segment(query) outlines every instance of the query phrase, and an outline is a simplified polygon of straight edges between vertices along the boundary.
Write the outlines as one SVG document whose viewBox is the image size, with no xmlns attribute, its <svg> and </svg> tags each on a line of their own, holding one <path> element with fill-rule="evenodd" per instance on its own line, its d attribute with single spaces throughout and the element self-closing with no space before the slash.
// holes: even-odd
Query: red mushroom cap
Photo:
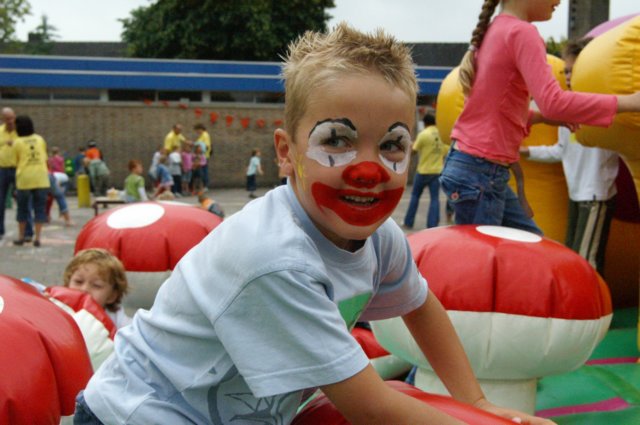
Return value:
<svg viewBox="0 0 640 425">
<path fill-rule="evenodd" d="M 415 260 L 421 273 L 427 280 L 430 290 L 435 293 L 447 310 L 502 313 L 537 317 L 581 320 L 598 319 L 613 312 L 608 289 L 595 271 L 583 258 L 559 243 L 530 233 L 504 227 L 464 225 L 438 228 L 412 234 L 408 238 Z"/>
<path fill-rule="evenodd" d="M 174 202 L 141 202 L 112 209 L 95 217 L 85 224 L 76 241 L 75 252 L 90 248 L 103 248 L 108 250 L 121 260 L 126 270 L 131 271 L 150 272 L 172 270 L 185 253 L 199 242 L 223 220 L 216 215 L 191 205 Z"/>
</svg>

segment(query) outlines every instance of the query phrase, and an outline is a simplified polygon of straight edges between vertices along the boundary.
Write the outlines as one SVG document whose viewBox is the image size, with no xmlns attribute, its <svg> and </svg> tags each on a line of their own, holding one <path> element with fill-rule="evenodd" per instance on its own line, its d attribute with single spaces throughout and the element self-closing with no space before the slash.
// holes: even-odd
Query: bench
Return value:
<svg viewBox="0 0 640 425">
<path fill-rule="evenodd" d="M 96 197 L 92 205 L 95 213 L 94 216 L 97 216 L 99 213 L 99 206 L 103 206 L 103 209 L 107 209 L 111 205 L 125 204 L 125 201 L 119 198 L 111 198 L 103 196 L 104 197 Z"/>
</svg>

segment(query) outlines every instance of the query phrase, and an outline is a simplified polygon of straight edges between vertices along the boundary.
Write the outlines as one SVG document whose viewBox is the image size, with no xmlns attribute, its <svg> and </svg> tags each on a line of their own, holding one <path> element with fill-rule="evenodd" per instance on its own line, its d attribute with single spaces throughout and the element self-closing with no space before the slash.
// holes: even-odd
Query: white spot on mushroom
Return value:
<svg viewBox="0 0 640 425">
<path fill-rule="evenodd" d="M 1 314 L 4 308 L 4 301 L 3 297 L 0 296 L 0 312 Z"/>
<path fill-rule="evenodd" d="M 160 219 L 164 215 L 165 211 L 161 205 L 142 203 L 124 207 L 113 212 L 107 219 L 107 225 L 111 228 L 115 229 L 138 228 L 149 226 Z"/>
<path fill-rule="evenodd" d="M 538 243 L 543 240 L 539 235 L 518 229 L 498 226 L 490 226 L 484 225 L 482 226 L 477 226 L 476 230 L 481 233 L 489 236 L 522 242 L 529 243 Z"/>
</svg>

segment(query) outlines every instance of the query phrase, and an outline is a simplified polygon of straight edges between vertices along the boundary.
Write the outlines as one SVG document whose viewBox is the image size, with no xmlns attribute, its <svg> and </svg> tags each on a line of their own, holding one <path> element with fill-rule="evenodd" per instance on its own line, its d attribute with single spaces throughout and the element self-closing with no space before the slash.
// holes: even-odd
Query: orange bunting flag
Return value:
<svg viewBox="0 0 640 425">
<path fill-rule="evenodd" d="M 145 99 L 147 98 L 143 99 L 143 103 L 146 105 L 151 105 L 153 102 L 153 100 L 149 99 Z"/>
<path fill-rule="evenodd" d="M 244 129 L 247 129 L 249 126 L 250 122 L 250 118 L 248 117 L 243 117 L 245 118 L 241 118 L 241 124 Z"/>
<path fill-rule="evenodd" d="M 260 118 L 256 120 L 256 124 L 258 128 L 264 128 L 264 127 L 266 123 L 264 119 Z"/>
<path fill-rule="evenodd" d="M 281 119 L 277 119 L 273 121 L 273 125 L 277 127 L 278 127 L 282 126 L 283 122 L 283 120 Z"/>
<path fill-rule="evenodd" d="M 183 103 L 179 103 L 178 106 L 181 109 L 185 110 L 189 107 L 187 105 Z"/>
<path fill-rule="evenodd" d="M 194 111 L 196 118 L 198 118 L 199 119 L 202 115 L 203 112 L 201 108 L 196 108 Z"/>
<path fill-rule="evenodd" d="M 211 123 L 214 124 L 215 124 L 219 116 L 217 112 L 210 112 L 209 117 Z"/>
<path fill-rule="evenodd" d="M 225 119 L 226 121 L 226 126 L 229 127 L 232 125 L 234 118 L 234 117 L 230 115 L 226 115 Z"/>
</svg>

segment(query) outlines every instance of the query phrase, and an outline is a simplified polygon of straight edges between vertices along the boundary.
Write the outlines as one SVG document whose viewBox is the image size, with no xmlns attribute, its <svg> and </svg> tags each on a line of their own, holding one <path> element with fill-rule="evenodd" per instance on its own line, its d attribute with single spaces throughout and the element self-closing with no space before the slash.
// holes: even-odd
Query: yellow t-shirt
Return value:
<svg viewBox="0 0 640 425">
<path fill-rule="evenodd" d="M 417 170 L 418 174 L 440 174 L 443 168 L 443 160 L 448 151 L 449 146 L 443 143 L 440 137 L 437 127 L 432 125 L 426 128 L 419 133 L 417 138 L 413 145 L 413 150 L 419 153 L 419 160 Z"/>
<path fill-rule="evenodd" d="M 206 150 L 205 155 L 207 159 L 209 159 L 211 155 L 211 141 L 210 136 L 206 130 L 204 130 L 198 137 L 196 141 L 197 142 L 199 141 L 204 143 L 207 149 Z"/>
<path fill-rule="evenodd" d="M 48 160 L 46 142 L 42 137 L 36 134 L 29 135 L 31 136 L 18 137 L 14 143 L 14 146 L 17 159 L 16 176 L 16 186 L 18 190 L 24 190 L 44 188 L 49 188 L 50 184 L 48 175 L 47 160 Z"/>
<path fill-rule="evenodd" d="M 181 145 L 181 143 L 185 141 L 185 137 L 181 134 L 176 134 L 172 129 L 166 136 L 164 142 L 164 148 L 169 152 L 167 153 L 173 152 L 174 148 L 179 149 Z"/>
<path fill-rule="evenodd" d="M 11 142 L 14 142 L 18 137 L 15 129 L 9 133 L 6 129 L 6 125 L 4 124 L 0 126 L 0 168 L 15 168 L 17 163 L 16 158 L 15 151 L 13 145 L 8 144 Z"/>
</svg>

